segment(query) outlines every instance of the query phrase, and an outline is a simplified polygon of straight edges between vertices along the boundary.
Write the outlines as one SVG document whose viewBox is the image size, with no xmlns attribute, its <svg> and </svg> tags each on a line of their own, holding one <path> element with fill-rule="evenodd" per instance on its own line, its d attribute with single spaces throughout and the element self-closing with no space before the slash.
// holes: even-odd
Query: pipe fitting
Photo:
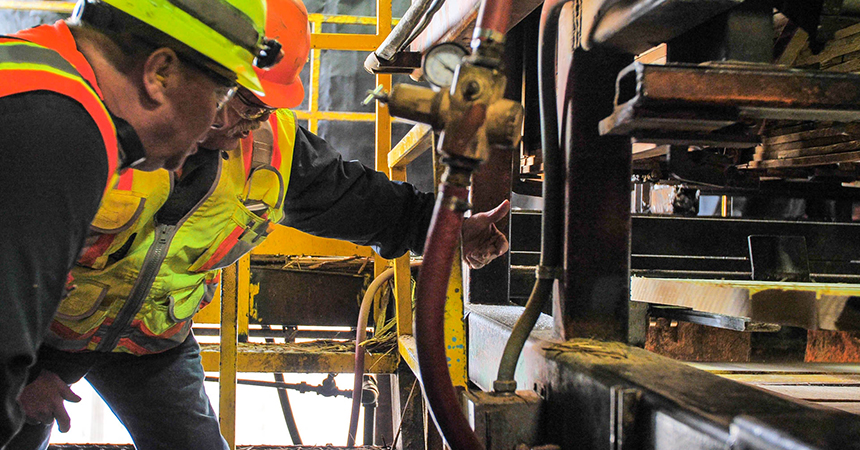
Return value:
<svg viewBox="0 0 860 450">
<path fill-rule="evenodd" d="M 494 392 L 501 394 L 505 394 L 514 393 L 517 387 L 517 382 L 513 380 L 495 380 L 493 384 L 493 388 Z"/>
</svg>

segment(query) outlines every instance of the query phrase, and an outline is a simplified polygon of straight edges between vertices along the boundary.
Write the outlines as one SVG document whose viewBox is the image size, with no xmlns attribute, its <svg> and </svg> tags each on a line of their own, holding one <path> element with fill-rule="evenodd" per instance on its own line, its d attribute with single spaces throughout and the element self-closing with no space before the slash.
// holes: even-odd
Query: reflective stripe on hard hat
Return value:
<svg viewBox="0 0 860 450">
<path fill-rule="evenodd" d="M 77 8 L 86 8 L 86 4 L 106 4 L 158 30 L 209 59 L 235 76 L 235 80 L 242 86 L 256 92 L 261 92 L 262 88 L 254 69 L 254 61 L 261 50 L 266 12 L 264 0 L 79 0 Z"/>
</svg>

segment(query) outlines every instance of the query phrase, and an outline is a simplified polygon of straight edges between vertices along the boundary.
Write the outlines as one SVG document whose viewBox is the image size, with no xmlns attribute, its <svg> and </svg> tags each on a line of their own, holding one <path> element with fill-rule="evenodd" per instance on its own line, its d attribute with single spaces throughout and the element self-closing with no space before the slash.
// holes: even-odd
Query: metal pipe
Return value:
<svg viewBox="0 0 860 450">
<path fill-rule="evenodd" d="M 374 428 L 376 405 L 374 404 L 365 406 L 364 422 L 363 431 L 363 444 L 368 446 L 373 445 L 373 440 Z"/>
<path fill-rule="evenodd" d="M 366 290 L 361 303 L 357 322 L 356 331 L 354 375 L 354 381 L 353 392 L 362 392 L 362 387 L 364 371 L 365 348 L 360 344 L 366 340 L 366 333 L 367 323 L 373 299 L 380 288 L 382 286 L 394 276 L 394 268 L 388 268 L 373 280 Z M 347 444 L 347 447 L 353 447 L 355 443 L 358 424 L 358 417 L 361 404 L 361 396 L 353 396 L 351 407 Z M 422 262 L 411 262 L 409 266 L 414 267 L 420 266 Z"/>
<path fill-rule="evenodd" d="M 364 375 L 362 388 L 361 403 L 364 408 L 363 445 L 374 445 L 375 413 L 378 403 L 379 391 L 375 378 L 371 375 Z"/>
<path fill-rule="evenodd" d="M 416 345 L 421 380 L 430 410 L 441 433 L 451 450 L 477 450 L 483 447 L 462 412 L 459 399 L 450 377 L 445 350 L 444 317 L 447 289 L 456 247 L 459 242 L 464 211 L 468 209 L 467 201 L 470 170 L 449 165 L 441 183 L 431 224 L 425 244 L 424 263 L 420 271 L 416 289 L 415 326 Z"/>
<path fill-rule="evenodd" d="M 509 0 L 482 0 L 476 22 L 475 29 L 475 37 L 483 30 L 491 30 L 502 35 L 506 33 L 511 16 L 511 12 L 513 1 Z"/>
<path fill-rule="evenodd" d="M 286 389 L 278 387 L 277 392 L 282 411 L 289 434 L 293 445 L 301 445 L 302 441 L 300 435 L 294 415 Z M 282 373 L 276 372 L 274 375 L 274 381 L 284 384 L 285 380 Z M 275 342 L 274 338 L 267 337 L 264 342 L 271 344 Z M 262 331 L 271 331 L 270 327 L 267 325 L 262 325 Z"/>
<path fill-rule="evenodd" d="M 544 164 L 544 179 L 542 189 L 544 204 L 542 213 L 541 254 L 540 265 L 536 273 L 536 282 L 523 312 L 517 321 L 506 344 L 499 366 L 497 378 L 494 383 L 494 391 L 499 392 L 512 392 L 516 391 L 515 370 L 523 347 L 538 319 L 545 303 L 551 296 L 555 281 L 561 274 L 564 216 L 564 156 L 560 149 L 556 101 L 555 76 L 556 44 L 558 36 L 558 22 L 562 6 L 572 0 L 546 0 L 542 10 L 539 31 L 538 72 L 540 88 L 540 109 L 542 153 Z"/>
<path fill-rule="evenodd" d="M 300 393 L 313 392 L 326 397 L 342 396 L 351 398 L 354 392 L 350 390 L 340 390 L 334 387 L 324 385 L 310 385 L 305 382 L 297 383 L 290 383 L 271 381 L 237 379 L 237 384 L 264 387 L 270 387 L 280 389 L 293 389 L 299 391 Z M 216 376 L 206 376 L 204 381 L 209 382 L 219 382 L 220 378 Z"/>
<path fill-rule="evenodd" d="M 414 28 L 419 24 L 434 0 L 416 0 L 409 8 L 398 23 L 378 48 L 374 52 L 378 58 L 388 61 L 392 59 L 397 52 L 401 50 L 404 44 L 411 34 Z"/>
</svg>

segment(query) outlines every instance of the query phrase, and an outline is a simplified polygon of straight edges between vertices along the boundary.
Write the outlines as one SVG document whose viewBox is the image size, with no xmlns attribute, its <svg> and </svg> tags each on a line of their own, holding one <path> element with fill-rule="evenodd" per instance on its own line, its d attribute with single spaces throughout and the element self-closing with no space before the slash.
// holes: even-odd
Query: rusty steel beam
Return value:
<svg viewBox="0 0 860 450">
<path fill-rule="evenodd" d="M 860 120 L 860 74 L 797 70 L 758 64 L 666 65 L 649 65 L 635 62 L 619 73 L 616 87 L 617 95 L 615 112 L 600 123 L 601 134 L 622 135 L 636 135 L 657 130 L 700 132 L 704 135 L 746 119 L 773 119 L 853 122 Z"/>
<path fill-rule="evenodd" d="M 597 123 L 611 111 L 613 76 L 632 61 L 631 56 L 598 49 L 587 51 L 575 49 L 567 83 L 564 120 L 561 143 L 567 159 L 566 181 L 564 278 L 559 295 L 554 300 L 554 314 L 557 330 L 564 338 L 585 337 L 622 341 L 627 341 L 631 226 L 630 211 L 630 189 L 632 150 L 629 139 L 617 136 L 599 136 Z"/>
<path fill-rule="evenodd" d="M 633 53 L 640 53 L 676 37 L 715 16 L 740 4 L 745 0 L 700 0 L 696 1 L 684 0 L 583 0 L 582 9 L 583 46 L 587 49 L 598 46 L 607 46 Z"/>
<path fill-rule="evenodd" d="M 354 369 L 354 355 L 352 349 L 334 350 L 323 347 L 314 348 L 311 344 L 255 344 L 239 343 L 238 348 L 237 363 L 237 372 L 247 373 L 254 372 L 264 373 L 277 372 L 302 373 L 352 373 Z M 365 373 L 393 373 L 397 366 L 399 358 L 392 352 L 368 354 L 365 361 Z M 206 371 L 217 371 L 219 358 L 219 348 L 217 344 L 201 344 L 202 365 Z"/>
</svg>

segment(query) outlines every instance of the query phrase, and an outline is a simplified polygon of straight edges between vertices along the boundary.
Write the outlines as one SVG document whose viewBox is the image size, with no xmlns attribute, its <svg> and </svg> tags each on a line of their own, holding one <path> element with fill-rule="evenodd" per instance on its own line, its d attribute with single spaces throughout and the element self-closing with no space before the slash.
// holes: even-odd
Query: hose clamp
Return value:
<svg viewBox="0 0 860 450">
<path fill-rule="evenodd" d="M 536 269 L 536 277 L 539 279 L 563 279 L 564 271 L 562 267 L 554 267 L 539 265 Z"/>
<path fill-rule="evenodd" d="M 445 203 L 441 206 L 452 211 L 460 213 L 464 213 L 472 208 L 472 204 L 465 200 L 458 197 L 447 197 Z"/>
<path fill-rule="evenodd" d="M 505 34 L 488 28 L 476 28 L 473 33 L 471 44 L 472 48 L 475 48 L 479 46 L 481 42 L 496 43 L 504 43 L 505 39 Z"/>
</svg>

